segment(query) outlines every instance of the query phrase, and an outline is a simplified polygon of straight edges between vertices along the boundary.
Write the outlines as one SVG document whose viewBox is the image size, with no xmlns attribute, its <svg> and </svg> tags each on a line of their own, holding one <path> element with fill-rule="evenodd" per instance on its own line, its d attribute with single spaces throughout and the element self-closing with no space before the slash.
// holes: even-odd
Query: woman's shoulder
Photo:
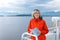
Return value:
<svg viewBox="0 0 60 40">
<path fill-rule="evenodd" d="M 35 19 L 31 18 L 30 21 L 33 21 Z"/>
<path fill-rule="evenodd" d="M 45 23 L 47 22 L 43 19 L 42 22 Z"/>
<path fill-rule="evenodd" d="M 34 21 L 34 18 L 31 18 L 30 21 Z M 41 21 L 45 22 L 45 20 L 43 18 Z"/>
<path fill-rule="evenodd" d="M 30 22 L 33 22 L 34 20 L 34 18 L 32 18 L 31 17 Z"/>
<path fill-rule="evenodd" d="M 43 18 L 42 21 L 43 22 L 45 23 L 46 22 Z"/>
</svg>

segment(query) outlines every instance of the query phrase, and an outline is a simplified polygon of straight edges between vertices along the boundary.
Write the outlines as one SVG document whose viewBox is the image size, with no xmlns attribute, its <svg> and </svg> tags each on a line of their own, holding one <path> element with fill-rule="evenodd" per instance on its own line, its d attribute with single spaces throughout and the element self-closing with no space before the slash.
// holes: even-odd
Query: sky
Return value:
<svg viewBox="0 0 60 40">
<path fill-rule="evenodd" d="M 56 12 L 60 12 L 60 0 L 0 0 L 0 14 L 9 14 L 7 13 L 12 14 L 31 14 L 34 9 L 38 9 L 42 12 L 49 12 L 53 11 Z"/>
</svg>

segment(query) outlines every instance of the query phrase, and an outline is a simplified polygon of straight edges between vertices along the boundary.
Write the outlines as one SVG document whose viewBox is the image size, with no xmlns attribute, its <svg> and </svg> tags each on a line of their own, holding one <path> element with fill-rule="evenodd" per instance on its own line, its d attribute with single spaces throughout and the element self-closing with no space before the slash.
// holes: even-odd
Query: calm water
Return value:
<svg viewBox="0 0 60 40">
<path fill-rule="evenodd" d="M 31 18 L 30 16 L 27 16 L 23 17 L 0 17 L 0 40 L 21 40 L 21 37 L 22 33 L 26 32 L 27 30 L 28 25 L 29 21 Z M 49 28 L 53 26 L 52 25 L 51 17 L 43 17 L 43 19 L 45 19 L 47 24 Z"/>
</svg>

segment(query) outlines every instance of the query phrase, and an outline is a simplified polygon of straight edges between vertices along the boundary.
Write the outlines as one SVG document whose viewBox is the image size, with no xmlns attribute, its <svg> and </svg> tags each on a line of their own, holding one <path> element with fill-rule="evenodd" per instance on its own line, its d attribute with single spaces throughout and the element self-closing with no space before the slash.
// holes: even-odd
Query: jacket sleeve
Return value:
<svg viewBox="0 0 60 40">
<path fill-rule="evenodd" d="M 28 33 L 32 32 L 30 31 L 31 27 L 31 26 L 31 19 L 28 25 Z"/>
<path fill-rule="evenodd" d="M 45 21 L 44 20 L 44 25 L 42 30 L 41 33 L 41 34 L 45 34 L 44 35 L 48 33 L 49 31 Z"/>
</svg>

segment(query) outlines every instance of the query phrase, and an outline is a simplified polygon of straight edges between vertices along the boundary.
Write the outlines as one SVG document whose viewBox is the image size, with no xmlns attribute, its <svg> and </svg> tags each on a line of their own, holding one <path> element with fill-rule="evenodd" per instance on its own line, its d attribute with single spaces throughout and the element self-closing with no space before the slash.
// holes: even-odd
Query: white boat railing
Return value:
<svg viewBox="0 0 60 40">
<path fill-rule="evenodd" d="M 29 33 L 28 32 L 24 32 L 21 37 L 21 40 L 23 40 L 24 36 L 25 34 L 26 36 L 26 34 L 30 36 L 34 36 L 36 39 L 37 40 L 38 40 L 37 36 Z M 27 37 L 24 38 L 28 39 Z M 30 40 L 31 39 L 29 39 L 29 40 Z"/>
</svg>

